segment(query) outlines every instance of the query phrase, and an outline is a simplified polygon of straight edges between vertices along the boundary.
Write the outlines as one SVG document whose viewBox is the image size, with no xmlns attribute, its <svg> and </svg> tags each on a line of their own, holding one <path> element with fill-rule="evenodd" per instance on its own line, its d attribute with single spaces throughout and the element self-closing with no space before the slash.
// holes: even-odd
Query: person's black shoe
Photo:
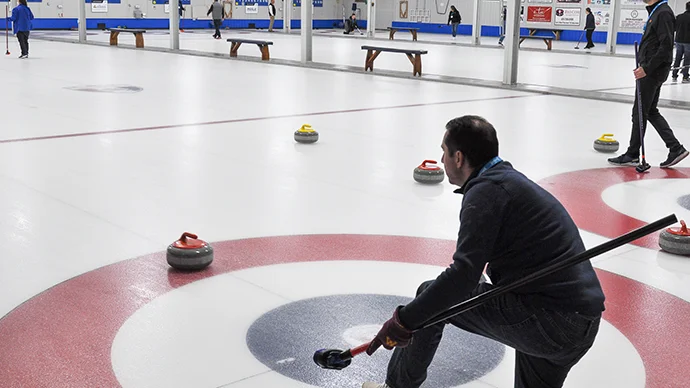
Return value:
<svg viewBox="0 0 690 388">
<path fill-rule="evenodd" d="M 661 168 L 668 168 L 673 166 L 677 164 L 684 159 L 690 154 L 684 147 L 680 147 L 682 148 L 675 152 L 669 152 L 668 159 L 663 162 L 660 165 Z"/>
<path fill-rule="evenodd" d="M 638 157 L 634 157 L 634 158 L 626 154 L 624 154 L 614 158 L 609 158 L 608 161 L 610 164 L 620 166 L 635 166 L 639 163 L 639 159 Z"/>
</svg>

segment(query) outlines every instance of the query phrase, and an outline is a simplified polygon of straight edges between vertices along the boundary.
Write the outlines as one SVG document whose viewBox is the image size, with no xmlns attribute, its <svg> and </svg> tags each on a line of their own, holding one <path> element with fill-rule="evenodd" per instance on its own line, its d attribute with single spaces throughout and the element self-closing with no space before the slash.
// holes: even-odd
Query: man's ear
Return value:
<svg viewBox="0 0 690 388">
<path fill-rule="evenodd" d="M 461 151 L 456 151 L 454 155 L 454 161 L 456 165 L 457 168 L 459 169 L 464 165 L 466 161 L 464 155 Z"/>
</svg>

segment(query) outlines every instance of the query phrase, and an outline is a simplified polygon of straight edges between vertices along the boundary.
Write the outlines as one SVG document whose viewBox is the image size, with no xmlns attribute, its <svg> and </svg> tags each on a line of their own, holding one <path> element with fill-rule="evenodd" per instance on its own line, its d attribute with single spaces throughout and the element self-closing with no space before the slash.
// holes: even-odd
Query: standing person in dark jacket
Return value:
<svg viewBox="0 0 690 388">
<path fill-rule="evenodd" d="M 591 10 L 588 6 L 586 9 L 586 23 L 585 28 L 586 32 L 587 44 L 584 49 L 589 49 L 594 47 L 592 39 L 593 33 L 596 27 L 594 15 L 593 15 Z"/>
<path fill-rule="evenodd" d="M 12 15 L 6 19 L 13 23 L 13 32 L 17 37 L 21 51 L 20 59 L 28 58 L 29 50 L 29 36 L 32 29 L 32 22 L 34 16 L 31 10 L 28 6 L 26 0 L 18 0 L 19 4 L 12 10 Z"/>
<path fill-rule="evenodd" d="M 690 82 L 689 72 L 690 62 L 690 1 L 686 3 L 686 11 L 676 17 L 676 54 L 672 76 L 673 80 L 677 80 L 679 69 L 678 69 L 681 65 L 681 61 L 684 57 L 682 73 L 683 77 L 683 82 Z"/>
<path fill-rule="evenodd" d="M 442 160 L 450 183 L 461 187 L 455 192 L 463 195 L 457 244 L 452 264 L 434 280 L 423 283 L 418 289 L 416 298 L 407 305 L 396 308 L 392 318 L 385 323 L 367 351 L 370 355 L 382 345 L 387 349 L 396 348 L 388 366 L 386 384 L 365 383 L 362 388 L 417 388 L 424 382 L 446 324 L 498 341 L 516 350 L 515 388 L 550 388 L 561 387 L 570 369 L 588 352 L 597 334 L 604 305 L 604 295 L 591 263 L 586 261 L 494 298 L 479 306 L 429 328 L 412 333 L 411 329 L 462 301 L 523 277 L 556 262 L 562 261 L 584 251 L 584 245 L 576 225 L 560 202 L 549 193 L 498 157 L 498 141 L 494 127 L 480 116 L 464 116 L 447 122 L 442 148 Z M 491 282 L 479 283 L 486 263 Z"/>
<path fill-rule="evenodd" d="M 459 12 L 454 5 L 450 5 L 451 11 L 449 12 L 448 25 L 451 25 L 452 29 L 452 37 L 455 38 L 457 33 L 457 28 L 458 26 L 461 22 L 461 16 Z"/>
<path fill-rule="evenodd" d="M 641 144 L 637 103 L 641 103 L 645 132 L 647 120 L 651 123 L 659 134 L 669 151 L 667 159 L 659 165 L 662 169 L 676 165 L 690 154 L 677 139 L 668 123 L 658 110 L 657 105 L 662 84 L 668 79 L 673 55 L 675 15 L 665 0 L 645 0 L 649 17 L 645 25 L 643 34 L 639 49 L 639 58 L 640 66 L 634 70 L 634 76 L 638 80 L 641 97 L 641 102 L 636 97 L 632 112 L 632 131 L 629 146 L 625 154 L 607 160 L 610 164 L 622 166 L 634 166 L 638 164 Z"/>
<path fill-rule="evenodd" d="M 273 33 L 274 20 L 275 22 L 276 9 L 274 3 L 275 0 L 270 0 L 270 2 L 268 6 L 269 22 L 269 27 L 268 31 Z"/>
<path fill-rule="evenodd" d="M 212 17 L 215 29 L 215 32 L 213 36 L 216 40 L 221 38 L 220 27 L 222 26 L 223 14 L 223 7 L 218 0 L 214 0 L 207 13 L 207 16 L 212 14 Z"/>
</svg>

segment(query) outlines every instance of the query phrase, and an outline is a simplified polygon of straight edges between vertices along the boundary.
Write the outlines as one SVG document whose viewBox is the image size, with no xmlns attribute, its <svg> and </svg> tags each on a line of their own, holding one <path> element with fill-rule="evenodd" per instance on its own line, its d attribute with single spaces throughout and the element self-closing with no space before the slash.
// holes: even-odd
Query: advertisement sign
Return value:
<svg viewBox="0 0 690 388">
<path fill-rule="evenodd" d="M 587 0 L 587 4 L 589 5 L 600 6 L 610 6 L 610 0 Z"/>
<path fill-rule="evenodd" d="M 553 0 L 528 0 L 529 3 L 550 3 L 548 4 L 552 3 Z"/>
<path fill-rule="evenodd" d="M 108 1 L 106 0 L 92 0 L 91 5 L 91 11 L 94 13 L 107 13 L 108 11 Z"/>
<path fill-rule="evenodd" d="M 645 10 L 633 9 L 621 9 L 621 16 L 620 27 L 623 28 L 642 30 L 647 18 L 647 13 Z"/>
<path fill-rule="evenodd" d="M 597 28 L 602 27 L 608 27 L 611 18 L 609 9 L 599 8 L 592 8 L 592 13 L 595 19 L 595 24 Z"/>
<path fill-rule="evenodd" d="M 245 3 L 245 13 L 248 14 L 258 14 L 259 10 L 259 7 L 257 3 L 249 4 Z"/>
<path fill-rule="evenodd" d="M 642 6 L 645 5 L 644 1 L 642 0 L 621 0 L 621 5 L 626 6 L 638 5 Z"/>
<path fill-rule="evenodd" d="M 562 26 L 580 26 L 581 8 L 556 8 L 555 15 L 554 24 Z"/>
<path fill-rule="evenodd" d="M 557 0 L 558 3 L 565 3 L 578 4 L 582 1 L 580 0 Z"/>
<path fill-rule="evenodd" d="M 540 23 L 550 23 L 552 20 L 552 7 L 548 6 L 527 6 L 527 22 Z"/>
</svg>

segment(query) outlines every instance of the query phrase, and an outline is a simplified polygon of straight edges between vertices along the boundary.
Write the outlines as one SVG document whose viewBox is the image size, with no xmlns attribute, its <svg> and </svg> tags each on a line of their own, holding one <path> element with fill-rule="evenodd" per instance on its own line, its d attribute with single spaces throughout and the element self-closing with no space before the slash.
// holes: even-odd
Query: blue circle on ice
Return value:
<svg viewBox="0 0 690 388">
<path fill-rule="evenodd" d="M 323 348 L 348 349 L 371 340 L 382 323 L 389 319 L 397 306 L 407 304 L 412 299 L 398 296 L 363 294 L 343 295 L 332 295 L 301 300 L 281 306 L 262 315 L 250 327 L 247 334 L 247 345 L 254 356 L 261 362 L 275 371 L 292 379 L 320 387 L 334 388 L 359 387 L 366 381 L 384 382 L 388 363 L 392 352 L 381 348 L 371 357 L 364 354 L 355 357 L 350 366 L 342 370 L 323 370 L 313 362 L 314 352 Z M 476 380 L 496 368 L 503 358 L 506 346 L 496 342 L 470 333 L 453 326 L 447 326 L 440 344 L 429 370 L 425 386 L 440 388 L 450 388 Z"/>
</svg>

